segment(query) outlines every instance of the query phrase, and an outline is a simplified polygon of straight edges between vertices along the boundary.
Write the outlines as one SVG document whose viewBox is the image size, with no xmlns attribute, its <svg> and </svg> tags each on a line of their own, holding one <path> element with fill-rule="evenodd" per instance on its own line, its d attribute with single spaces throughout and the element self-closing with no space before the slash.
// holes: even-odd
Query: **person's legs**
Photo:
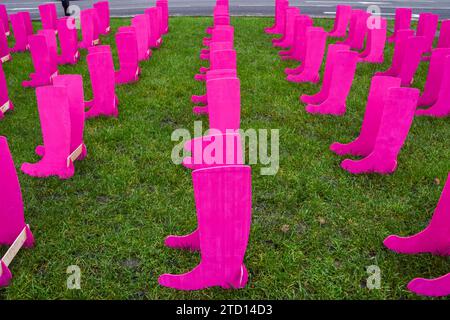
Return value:
<svg viewBox="0 0 450 320">
<path fill-rule="evenodd" d="M 70 13 L 67 11 L 70 5 L 70 1 L 68 0 L 61 0 L 64 11 L 65 16 L 70 16 Z"/>
</svg>

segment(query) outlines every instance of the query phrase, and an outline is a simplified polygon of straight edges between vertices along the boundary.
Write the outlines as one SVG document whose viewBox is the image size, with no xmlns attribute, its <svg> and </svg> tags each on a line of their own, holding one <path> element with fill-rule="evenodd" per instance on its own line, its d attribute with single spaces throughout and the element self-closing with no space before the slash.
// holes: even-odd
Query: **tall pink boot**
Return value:
<svg viewBox="0 0 450 320">
<path fill-rule="evenodd" d="M 0 64 L 2 64 L 10 60 L 11 60 L 12 57 L 10 53 L 10 49 L 8 45 L 8 40 L 4 30 L 3 25 L 0 20 Z"/>
<path fill-rule="evenodd" d="M 437 100 L 435 102 L 430 108 L 426 109 L 417 110 L 415 115 L 421 116 L 446 117 L 450 115 L 450 74 L 449 76 L 450 68 L 450 55 L 447 55 L 444 59 L 444 65 L 442 71 L 442 81 L 439 87 L 439 91 L 437 96 Z"/>
<path fill-rule="evenodd" d="M 70 153 L 69 158 L 72 163 L 78 160 L 83 160 L 87 154 L 87 150 L 84 141 L 83 136 L 85 120 L 84 105 L 84 99 L 83 80 L 81 75 L 59 75 L 53 79 L 53 85 L 57 87 L 65 87 L 68 93 L 68 97 L 70 120 Z M 44 156 L 45 154 L 45 146 L 38 146 L 35 151 L 37 155 Z"/>
<path fill-rule="evenodd" d="M 74 28 L 69 28 L 68 23 L 68 16 L 57 20 L 57 29 L 61 52 L 60 56 L 58 58 L 58 64 L 69 64 L 73 65 L 77 63 L 80 57 L 80 53 L 78 49 L 78 45 L 77 30 Z"/>
<path fill-rule="evenodd" d="M 436 48 L 438 49 L 433 49 L 429 66 L 429 69 L 423 93 L 419 99 L 418 106 L 428 106 L 432 105 L 437 101 L 443 77 L 445 64 L 444 64 L 446 56 L 450 55 L 450 48 Z"/>
<path fill-rule="evenodd" d="M 283 32 L 283 31 L 280 26 L 280 16 L 283 2 L 287 2 L 284 0 L 276 0 L 275 3 L 275 11 L 274 15 L 275 15 L 274 21 L 274 25 L 271 27 L 266 28 L 264 29 L 265 33 L 270 34 L 279 34 Z"/>
<path fill-rule="evenodd" d="M 181 275 L 164 274 L 158 279 L 160 285 L 180 290 L 199 290 L 216 286 L 226 289 L 232 288 L 237 289 L 245 287 L 248 280 L 248 274 L 244 262 L 244 258 L 250 233 L 252 205 L 251 176 L 251 169 L 247 166 L 230 166 L 196 170 L 192 173 L 198 219 L 201 259 L 201 263 L 189 273 Z"/>
<path fill-rule="evenodd" d="M 367 156 L 373 151 L 380 126 L 384 107 L 384 102 L 388 96 L 389 88 L 400 88 L 401 79 L 392 77 L 380 76 L 375 76 L 372 79 L 364 117 L 360 134 L 354 141 L 347 144 L 343 144 L 336 142 L 330 146 L 330 150 L 339 155 Z"/>
<path fill-rule="evenodd" d="M 52 79 L 58 74 L 57 66 L 57 62 L 51 58 L 50 49 L 46 36 L 42 35 L 33 35 L 29 37 L 29 42 L 32 59 L 35 73 L 30 74 L 31 80 L 23 81 L 22 84 L 23 87 L 35 87 L 49 85 L 52 83 Z"/>
<path fill-rule="evenodd" d="M 31 18 L 30 12 L 26 11 L 22 11 L 24 12 L 18 12 L 18 13 L 22 18 L 24 22 L 27 36 L 30 36 L 34 34 L 34 30 Z"/>
<path fill-rule="evenodd" d="M 317 114 L 321 114 L 338 115 L 336 116 L 344 115 L 346 111 L 346 101 L 351 89 L 355 74 L 358 60 L 358 53 L 353 51 L 338 51 L 336 54 L 336 61 L 340 61 L 333 68 L 333 69 L 329 92 L 327 99 L 319 105 L 307 105 L 305 109 L 308 113 Z"/>
<path fill-rule="evenodd" d="M 87 49 L 92 46 L 99 44 L 99 40 L 95 36 L 95 20 L 94 22 L 95 17 L 95 13 L 94 9 L 85 9 L 80 12 L 81 31 L 82 35 L 82 40 L 79 44 L 79 47 L 83 49 Z"/>
<path fill-rule="evenodd" d="M 10 17 L 11 24 L 13 33 L 14 34 L 15 42 L 14 46 L 11 50 L 11 52 L 23 52 L 27 51 L 29 47 L 28 44 L 28 36 L 26 28 L 25 23 L 22 16 L 18 13 L 14 14 L 11 14 Z"/>
<path fill-rule="evenodd" d="M 110 13 L 109 2 L 107 1 L 99 1 L 101 2 L 94 3 L 93 6 L 97 13 L 99 20 L 99 33 L 102 35 L 108 35 L 111 29 L 110 26 Z"/>
<path fill-rule="evenodd" d="M 24 209 L 21 190 L 14 163 L 5 137 L 0 136 L 0 190 L 3 190 L 0 194 L 0 245 L 9 245 L 11 246 L 1 260 L 0 269 L 0 287 L 4 287 L 9 285 L 12 278 L 12 274 L 8 267 L 18 252 L 22 247 L 29 248 L 34 246 L 34 238 L 29 227 L 25 222 L 24 213 Z"/>
<path fill-rule="evenodd" d="M 433 44 L 438 26 L 439 22 L 439 16 L 435 14 L 429 13 L 421 13 L 419 16 L 419 20 L 417 26 L 416 36 L 422 36 L 425 38 L 424 42 L 424 46 L 423 53 L 430 53 L 433 47 Z"/>
<path fill-rule="evenodd" d="M 414 81 L 414 76 L 420 64 L 423 53 L 424 44 L 425 38 L 421 36 L 416 36 L 414 37 L 410 37 L 407 41 L 405 49 L 405 55 L 398 75 L 402 80 L 402 86 L 410 86 Z"/>
<path fill-rule="evenodd" d="M 396 171 L 398 155 L 408 135 L 414 116 L 414 114 L 420 92 L 418 89 L 408 88 L 391 88 L 386 99 L 382 117 L 378 133 L 373 151 L 364 159 L 356 161 L 347 159 L 342 162 L 341 167 L 352 174 L 374 173 L 383 174 L 390 174 Z"/>
<path fill-rule="evenodd" d="M 241 137 L 238 133 L 215 133 L 216 130 L 210 130 L 214 132 L 202 137 L 196 138 L 187 142 L 184 148 L 186 151 L 191 152 L 191 156 L 183 159 L 183 166 L 192 170 L 197 170 L 207 168 L 222 166 L 239 165 L 243 165 L 243 159 Z M 185 249 L 193 251 L 200 250 L 199 233 L 198 228 L 190 234 L 183 236 L 177 236 L 173 235 L 169 236 L 165 239 L 165 246 L 176 249 Z"/>
<path fill-rule="evenodd" d="M 2 66 L 0 63 L 0 120 L 3 119 L 4 115 L 6 112 L 14 109 L 13 103 L 11 101 L 9 97 L 7 83 L 4 71 Z"/>
<path fill-rule="evenodd" d="M 397 33 L 401 30 L 407 30 L 411 29 L 412 12 L 412 8 L 396 8 L 395 13 L 395 20 L 394 33 L 386 40 L 390 43 L 391 43 L 396 41 Z"/>
<path fill-rule="evenodd" d="M 156 2 L 156 6 L 161 8 L 162 12 L 162 32 L 163 34 L 167 34 L 169 31 L 169 24 L 168 26 L 169 18 L 169 12 L 168 1 L 166 0 L 157 0 Z"/>
<path fill-rule="evenodd" d="M 307 29 L 306 38 L 306 47 L 305 58 L 301 72 L 298 74 L 292 75 L 288 75 L 287 80 L 291 82 L 301 83 L 306 82 L 317 83 L 320 79 L 319 71 L 322 64 L 326 46 L 327 34 L 323 28 L 317 27 L 311 27 Z"/>
<path fill-rule="evenodd" d="M 388 70 L 382 72 L 378 72 L 374 75 L 381 76 L 391 76 L 396 77 L 399 75 L 405 56 L 406 48 L 408 41 L 408 39 L 414 35 L 414 30 L 399 30 L 396 34 L 396 38 L 395 43 L 394 52 L 391 65 Z"/>
<path fill-rule="evenodd" d="M 349 25 L 352 14 L 352 7 L 348 5 L 337 5 L 336 14 L 336 16 L 333 29 L 328 33 L 328 36 L 334 38 L 341 38 L 346 36 L 347 30 L 348 25 Z"/>
<path fill-rule="evenodd" d="M 148 42 L 149 38 L 148 36 L 150 31 L 150 26 L 148 18 L 146 15 L 142 14 L 143 15 L 136 15 L 132 20 L 132 25 L 136 30 L 136 34 L 138 49 L 138 55 L 139 61 L 143 61 L 149 59 L 152 53 L 149 47 L 150 47 Z"/>
<path fill-rule="evenodd" d="M 70 148 L 71 130 L 70 115 L 68 97 L 68 91 L 66 87 L 47 86 L 36 88 L 37 100 L 45 151 L 44 157 L 38 162 L 34 164 L 24 163 L 21 169 L 25 174 L 36 177 L 42 177 L 57 176 L 61 179 L 67 179 L 72 177 L 74 173 L 74 168 L 73 163 L 69 158 L 71 153 Z"/>
<path fill-rule="evenodd" d="M 6 7 L 4 4 L 0 4 L 0 23 L 2 23 L 4 30 L 4 34 L 8 37 L 10 34 L 9 19 Z"/>
<path fill-rule="evenodd" d="M 386 41 L 387 31 L 387 20 L 383 18 L 379 18 L 381 19 L 380 28 L 376 28 L 370 29 L 368 31 L 366 49 L 360 53 L 359 58 L 359 62 L 368 63 L 382 64 L 384 61 L 384 53 Z"/>
<path fill-rule="evenodd" d="M 440 33 L 438 42 L 437 47 L 438 48 L 450 48 L 450 20 L 443 20 L 441 23 Z"/>
<path fill-rule="evenodd" d="M 115 74 L 116 83 L 123 84 L 130 83 L 138 81 L 140 72 L 138 57 L 138 47 L 137 43 L 136 32 L 117 33 L 115 37 L 119 60 L 120 68 Z"/>
<path fill-rule="evenodd" d="M 277 21 L 276 30 L 273 30 L 273 33 L 270 34 L 281 35 L 284 33 L 286 24 L 286 11 L 288 7 L 289 9 L 289 1 L 285 0 L 287 1 L 281 1 L 279 5 Z"/>
<path fill-rule="evenodd" d="M 301 62 L 304 57 L 305 46 L 306 34 L 306 29 L 313 26 L 313 19 L 306 15 L 298 15 L 296 18 L 295 24 L 294 41 L 292 47 L 286 51 L 282 51 L 278 54 L 280 54 L 282 60 L 295 60 Z"/>
<path fill-rule="evenodd" d="M 38 7 L 40 14 L 42 25 L 42 29 L 54 30 L 55 32 L 57 29 L 57 14 L 56 5 L 53 3 L 46 3 L 38 6 Z"/>
<path fill-rule="evenodd" d="M 157 19 L 157 9 L 153 7 L 145 10 L 145 14 L 147 15 L 149 22 L 149 38 L 148 42 L 149 46 L 151 49 L 160 47 L 159 40 L 161 36 L 159 33 L 159 27 Z"/>
<path fill-rule="evenodd" d="M 118 105 L 119 103 L 115 93 L 115 74 L 113 61 L 111 52 L 99 52 L 87 55 L 87 62 L 92 85 L 93 99 L 90 101 L 86 101 L 85 106 L 89 108 L 85 115 L 87 119 L 100 116 L 107 116 L 118 117 Z"/>
<path fill-rule="evenodd" d="M 285 30 L 282 38 L 274 40 L 273 43 L 274 46 L 277 47 L 287 48 L 292 46 L 293 44 L 294 39 L 295 23 L 296 17 L 300 15 L 300 9 L 295 7 L 289 7 L 286 11 L 286 19 Z"/>
<path fill-rule="evenodd" d="M 352 11 L 352 13 L 348 36 L 343 42 L 337 42 L 340 44 L 345 44 L 349 45 L 351 49 L 362 50 L 364 46 L 364 43 L 368 29 L 367 25 L 367 21 L 369 14 L 365 11 L 360 9 L 356 9 Z"/>
<path fill-rule="evenodd" d="M 384 245 L 391 250 L 397 252 L 397 253 L 408 254 L 431 253 L 437 255 L 450 255 L 450 175 L 449 175 L 440 199 L 429 226 L 423 231 L 411 237 L 400 237 L 393 235 L 389 236 L 384 242 Z"/>
<path fill-rule="evenodd" d="M 311 104 L 315 105 L 323 103 L 329 95 L 333 70 L 334 66 L 338 63 L 336 53 L 340 51 L 349 51 L 350 49 L 349 45 L 337 44 L 332 44 L 328 46 L 327 58 L 325 63 L 324 76 L 322 86 L 320 91 L 316 94 L 312 95 L 308 95 L 304 94 L 300 97 L 300 101 L 306 104 Z"/>
</svg>

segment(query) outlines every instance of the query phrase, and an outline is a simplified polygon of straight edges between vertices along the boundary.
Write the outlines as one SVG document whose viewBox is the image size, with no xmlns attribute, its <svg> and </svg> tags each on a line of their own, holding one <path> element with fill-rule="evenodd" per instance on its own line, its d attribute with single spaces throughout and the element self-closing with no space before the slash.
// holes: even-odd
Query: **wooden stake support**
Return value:
<svg viewBox="0 0 450 320">
<path fill-rule="evenodd" d="M 82 154 L 83 148 L 83 144 L 81 144 L 67 159 L 67 167 L 70 167 L 70 164 L 76 161 L 81 154 Z"/>
<path fill-rule="evenodd" d="M 0 110 L 3 114 L 7 112 L 10 108 L 10 101 L 7 101 L 4 105 L 0 106 Z"/>
<path fill-rule="evenodd" d="M 10 247 L 1 260 L 4 264 L 8 267 L 16 256 L 17 254 L 23 246 L 27 239 L 27 229 L 30 226 L 26 226 L 21 232 L 14 242 Z M 0 277 L 3 273 L 3 271 L 0 266 Z"/>
<path fill-rule="evenodd" d="M 5 56 L 1 58 L 1 62 L 4 63 L 10 60 L 11 59 L 11 55 L 6 55 L 8 56 Z"/>
</svg>

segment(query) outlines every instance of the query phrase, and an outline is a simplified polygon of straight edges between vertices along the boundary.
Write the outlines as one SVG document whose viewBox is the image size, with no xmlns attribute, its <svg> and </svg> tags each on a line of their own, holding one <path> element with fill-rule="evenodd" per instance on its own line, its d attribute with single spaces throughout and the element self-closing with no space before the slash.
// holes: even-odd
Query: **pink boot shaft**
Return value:
<svg viewBox="0 0 450 320">
<path fill-rule="evenodd" d="M 97 13 L 99 24 L 99 33 L 103 35 L 107 35 L 110 31 L 111 30 L 110 25 L 110 13 L 109 2 L 107 1 L 99 1 L 101 2 L 94 3 L 93 6 Z"/>
<path fill-rule="evenodd" d="M 2 64 L 10 60 L 11 60 L 12 56 L 11 57 L 10 51 L 11 51 L 8 45 L 8 40 L 6 35 L 2 24 L 0 22 L 0 64 Z"/>
<path fill-rule="evenodd" d="M 132 18 L 132 26 L 135 28 L 138 48 L 138 57 L 139 61 L 149 60 L 151 53 L 149 42 L 150 23 L 147 15 L 143 14 L 142 15 L 138 15 Z"/>
<path fill-rule="evenodd" d="M 120 32 L 116 34 L 116 45 L 119 59 L 120 69 L 115 75 L 116 83 L 121 84 L 131 83 L 138 81 L 140 72 L 138 56 L 138 49 L 136 33 L 135 29 L 133 27 L 133 32 Z"/>
<path fill-rule="evenodd" d="M 450 255 L 450 174 L 449 174 L 443 191 L 429 226 L 423 231 L 413 236 L 408 237 L 390 236 L 384 241 L 384 245 L 391 250 L 398 253 L 408 254 L 431 253 L 437 255 Z M 420 295 L 429 296 L 446 296 L 450 295 L 450 273 L 440 278 L 431 280 L 423 279 L 415 279 L 408 284 L 408 289 Z"/>
<path fill-rule="evenodd" d="M 426 109 L 417 110 L 415 115 L 423 116 L 442 117 L 446 117 L 450 115 L 450 62 L 450 55 L 446 55 L 444 59 L 442 71 L 442 80 L 439 87 L 439 91 L 437 95 L 437 98 L 430 108 Z"/>
<path fill-rule="evenodd" d="M 281 27 L 280 15 L 282 14 L 281 11 L 283 7 L 283 4 L 287 2 L 286 0 L 276 0 L 275 3 L 275 14 L 274 25 L 271 27 L 265 28 L 265 33 L 270 34 L 280 34 L 284 31 Z"/>
<path fill-rule="evenodd" d="M 9 19 L 6 7 L 4 4 L 0 4 L 0 22 L 2 23 L 5 35 L 8 36 L 10 35 Z"/>
<path fill-rule="evenodd" d="M 365 63 L 371 63 L 382 64 L 384 61 L 384 54 L 386 41 L 387 31 L 387 20 L 383 18 L 380 18 L 380 28 L 373 28 L 368 30 L 366 49 L 360 53 L 359 57 L 359 61 Z"/>
<path fill-rule="evenodd" d="M 28 35 L 23 17 L 23 16 L 18 13 L 14 14 L 11 14 L 10 17 L 11 25 L 15 40 L 15 44 L 11 50 L 11 52 L 24 52 L 28 50 Z"/>
<path fill-rule="evenodd" d="M 395 20 L 394 33 L 387 39 L 389 43 L 397 41 L 396 40 L 397 34 L 400 30 L 407 30 L 411 29 L 412 9 L 410 8 L 396 8 L 395 15 Z"/>
<path fill-rule="evenodd" d="M 78 45 L 77 30 L 74 28 L 69 28 L 68 23 L 68 19 L 69 18 L 65 17 L 57 20 L 57 24 L 58 36 L 61 50 L 61 54 L 58 58 L 58 64 L 76 64 L 80 57 L 80 53 L 78 50 Z"/>
<path fill-rule="evenodd" d="M 9 97 L 8 90 L 8 86 L 5 75 L 2 65 L 0 63 L 0 120 L 3 119 L 5 113 L 14 109 L 13 103 L 11 101 Z"/>
<path fill-rule="evenodd" d="M 56 31 L 57 29 L 57 14 L 56 5 L 53 3 L 48 3 L 40 5 L 38 7 L 40 14 L 42 25 L 42 29 L 48 29 Z"/>
<path fill-rule="evenodd" d="M 15 166 L 5 137 L 0 136 L 0 188 L 2 191 L 0 194 L 0 245 L 16 246 L 12 250 L 19 249 L 22 247 L 29 248 L 34 246 L 34 238 L 28 226 L 25 222 L 23 201 L 19 181 L 17 175 Z M 0 287 L 4 287 L 9 285 L 12 278 L 11 272 L 8 268 L 15 254 L 10 255 L 6 254 L 1 260 L 0 271 Z"/>
</svg>

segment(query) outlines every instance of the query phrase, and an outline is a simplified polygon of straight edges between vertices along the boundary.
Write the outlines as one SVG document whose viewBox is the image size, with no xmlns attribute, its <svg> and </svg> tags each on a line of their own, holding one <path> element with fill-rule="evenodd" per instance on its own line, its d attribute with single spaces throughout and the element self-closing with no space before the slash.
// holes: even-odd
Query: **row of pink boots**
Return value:
<svg viewBox="0 0 450 320">
<path fill-rule="evenodd" d="M 199 81 L 206 81 L 206 96 L 193 96 L 194 103 L 202 103 L 208 106 L 194 108 L 194 113 L 208 114 L 210 129 L 208 135 L 189 141 L 184 149 L 192 154 L 182 162 L 185 167 L 191 169 L 198 222 L 198 228 L 187 236 L 168 236 L 165 241 L 166 247 L 200 251 L 201 263 L 189 273 L 178 275 L 164 274 L 159 279 L 159 283 L 164 286 L 180 290 L 198 290 L 216 286 L 236 289 L 243 288 L 248 281 L 248 274 L 244 261 L 250 232 L 252 203 L 251 168 L 243 165 L 241 138 L 237 131 L 240 127 L 240 82 L 237 77 L 233 27 L 229 25 L 228 1 L 218 0 L 214 12 L 214 25 L 206 30 L 211 37 L 205 38 L 203 42 L 207 48 L 202 50 L 200 59 L 210 61 L 209 67 L 202 67 L 199 74 L 194 77 Z"/>
</svg>

